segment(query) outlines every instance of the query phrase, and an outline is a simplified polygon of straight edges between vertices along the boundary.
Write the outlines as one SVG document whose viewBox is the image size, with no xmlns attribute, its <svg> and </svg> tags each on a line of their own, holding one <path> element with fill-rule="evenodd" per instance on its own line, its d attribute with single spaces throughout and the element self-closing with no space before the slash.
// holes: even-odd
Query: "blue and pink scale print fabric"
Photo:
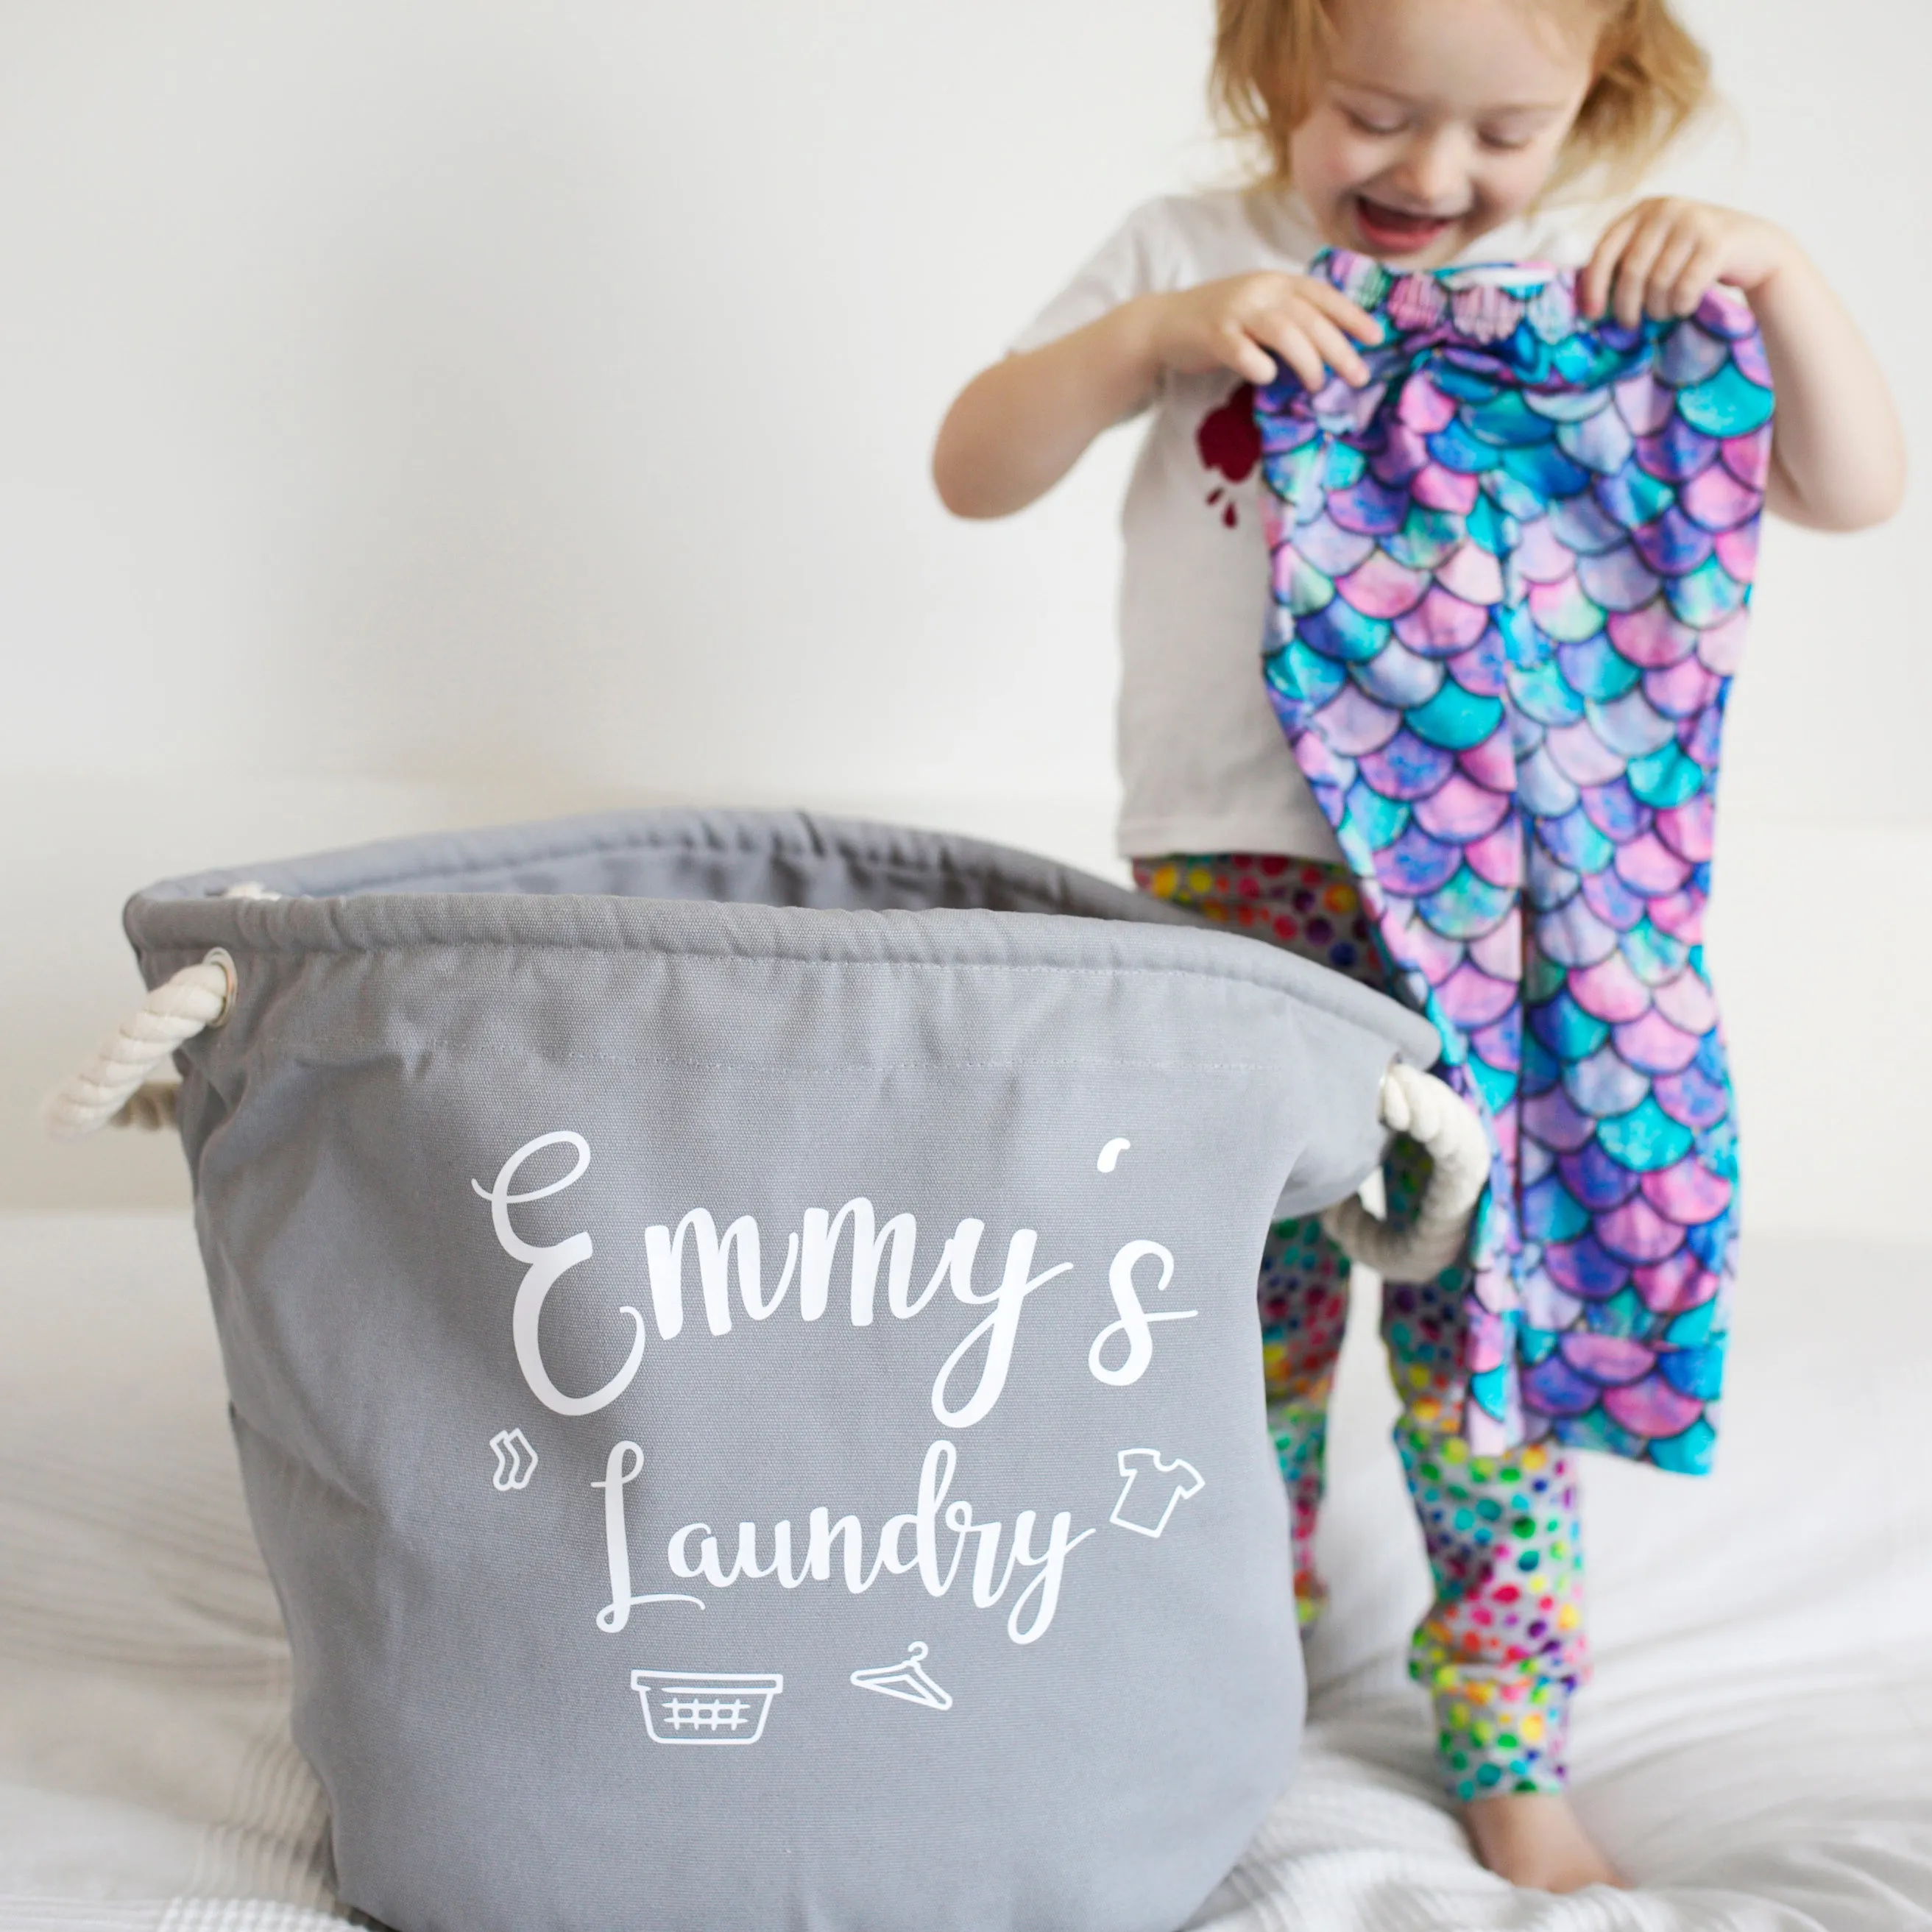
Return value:
<svg viewBox="0 0 1932 1932">
<path fill-rule="evenodd" d="M 1444 1076 L 1480 1112 L 1492 1136 L 1492 1177 L 1473 1233 L 1466 1293 L 1465 1438 L 1478 1454 L 1547 1436 L 1695 1474 L 1710 1467 L 1735 1260 L 1737 1172 L 1731 1083 L 1702 946 L 1723 708 L 1745 634 L 1774 404 L 1761 339 L 1742 298 L 1714 290 L 1692 316 L 1629 328 L 1577 316 L 1574 274 L 1532 265 L 1402 274 L 1339 251 L 1311 269 L 1378 317 L 1386 332 L 1363 391 L 1333 381 L 1312 395 L 1288 374 L 1256 395 L 1274 595 L 1263 659 L 1270 700 L 1356 878 L 1402 994 L 1434 1022 L 1444 1042 Z"/>
</svg>

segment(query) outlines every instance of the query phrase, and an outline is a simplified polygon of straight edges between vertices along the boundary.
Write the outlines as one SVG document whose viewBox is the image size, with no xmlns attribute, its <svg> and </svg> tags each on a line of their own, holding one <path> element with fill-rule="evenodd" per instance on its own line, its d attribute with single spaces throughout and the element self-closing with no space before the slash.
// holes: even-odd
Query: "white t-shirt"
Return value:
<svg viewBox="0 0 1932 1932">
<path fill-rule="evenodd" d="M 1221 370 L 1198 376 L 1163 375 L 1123 511 L 1124 555 L 1118 611 L 1123 659 L 1116 740 L 1124 793 L 1117 843 L 1124 856 L 1252 851 L 1340 861 L 1335 839 L 1294 758 L 1265 694 L 1259 662 L 1270 576 L 1261 520 L 1258 446 L 1236 376 Z M 1012 346 L 1016 351 L 1036 348 L 1092 321 L 1132 297 L 1264 269 L 1300 274 L 1322 244 L 1305 210 L 1293 196 L 1227 191 L 1162 198 L 1141 206 Z M 1480 238 L 1469 259 L 1581 263 L 1603 226 L 1604 212 L 1571 210 L 1510 224 Z"/>
</svg>

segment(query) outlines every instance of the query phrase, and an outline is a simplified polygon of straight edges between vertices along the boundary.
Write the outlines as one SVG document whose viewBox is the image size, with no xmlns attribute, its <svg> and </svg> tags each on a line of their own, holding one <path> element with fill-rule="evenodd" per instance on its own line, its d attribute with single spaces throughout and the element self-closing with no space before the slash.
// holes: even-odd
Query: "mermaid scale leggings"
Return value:
<svg viewBox="0 0 1932 1932">
<path fill-rule="evenodd" d="M 1582 1556 L 1575 1484 L 1569 1460 L 1553 1443 L 1528 1444 L 1501 1455 L 1474 1455 L 1454 1429 L 1462 1410 L 1462 1274 L 1453 1270 L 1426 1285 L 1386 1284 L 1382 1330 L 1402 1410 L 1394 1437 L 1431 1565 L 1435 1600 L 1411 1639 L 1409 1673 L 1432 1697 L 1443 1782 L 1457 1800 L 1563 1788 L 1568 1702 L 1588 1672 L 1582 1611 Z M 1298 1612 L 1304 1629 L 1319 1615 L 1327 1594 L 1314 1565 L 1313 1542 L 1323 1489 L 1327 1410 L 1347 1316 L 1349 1263 L 1311 1217 L 1276 1222 L 1268 1238 L 1258 1290 L 1269 1420 L 1291 1502 Z M 1141 889 L 1385 990 L 1388 975 L 1347 870 L 1276 856 L 1230 854 L 1136 862 Z M 1384 1179 L 1397 1214 L 1420 1182 L 1412 1144 L 1399 1142 Z"/>
</svg>

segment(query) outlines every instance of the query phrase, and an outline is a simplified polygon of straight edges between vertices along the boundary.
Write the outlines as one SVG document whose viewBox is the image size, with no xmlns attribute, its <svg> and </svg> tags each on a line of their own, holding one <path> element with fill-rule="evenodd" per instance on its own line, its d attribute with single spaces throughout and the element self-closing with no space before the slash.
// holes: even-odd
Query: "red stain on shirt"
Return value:
<svg viewBox="0 0 1932 1932">
<path fill-rule="evenodd" d="M 1204 417 L 1196 431 L 1196 447 L 1204 468 L 1225 477 L 1229 484 L 1243 483 L 1252 474 L 1262 454 L 1261 436 L 1253 412 L 1254 386 L 1245 382 L 1238 386 L 1223 403 Z M 1230 496 L 1222 508 L 1222 520 L 1229 529 L 1237 526 L 1238 518 L 1236 503 Z M 1206 497 L 1209 505 L 1219 504 L 1227 494 L 1226 485 L 1217 485 Z"/>
</svg>

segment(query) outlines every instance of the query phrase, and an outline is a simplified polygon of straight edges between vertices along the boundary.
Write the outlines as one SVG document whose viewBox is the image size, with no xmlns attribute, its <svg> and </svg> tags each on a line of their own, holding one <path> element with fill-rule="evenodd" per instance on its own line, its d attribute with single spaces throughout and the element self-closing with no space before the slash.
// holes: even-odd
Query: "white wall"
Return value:
<svg viewBox="0 0 1932 1932">
<path fill-rule="evenodd" d="M 1114 512 L 1131 440 L 1117 436 L 1028 517 L 992 528 L 949 522 L 924 480 L 931 433 L 948 398 L 1139 196 L 1216 174 L 1199 110 L 1206 0 L 7 0 L 0 7 L 0 1202 L 148 1202 L 179 1197 L 178 1156 L 165 1146 L 43 1146 L 28 1110 L 136 986 L 113 916 L 125 892 L 160 873 L 411 829 L 650 797 L 830 804 L 964 825 L 1106 863 Z M 1906 956 L 1932 936 L 1932 818 L 1916 785 L 1932 674 L 1912 627 L 1908 561 L 1930 537 L 1922 495 L 1889 531 L 1828 542 L 1780 529 L 1767 542 L 1754 656 L 1736 700 L 1715 949 L 1743 1063 L 1758 1224 L 1909 1220 L 1909 1156 L 1924 1139 L 1888 1097 L 1899 1042 L 1932 1071 Z M 1921 0 L 1705 0 L 1694 8 L 1738 116 L 1678 176 L 1786 220 L 1815 250 L 1880 345 L 1924 447 L 1932 382 L 1909 358 L 1932 294 L 1924 211 L 1932 12 Z M 1813 1010 L 1842 996 L 1850 1016 L 1829 1034 Z"/>
</svg>

